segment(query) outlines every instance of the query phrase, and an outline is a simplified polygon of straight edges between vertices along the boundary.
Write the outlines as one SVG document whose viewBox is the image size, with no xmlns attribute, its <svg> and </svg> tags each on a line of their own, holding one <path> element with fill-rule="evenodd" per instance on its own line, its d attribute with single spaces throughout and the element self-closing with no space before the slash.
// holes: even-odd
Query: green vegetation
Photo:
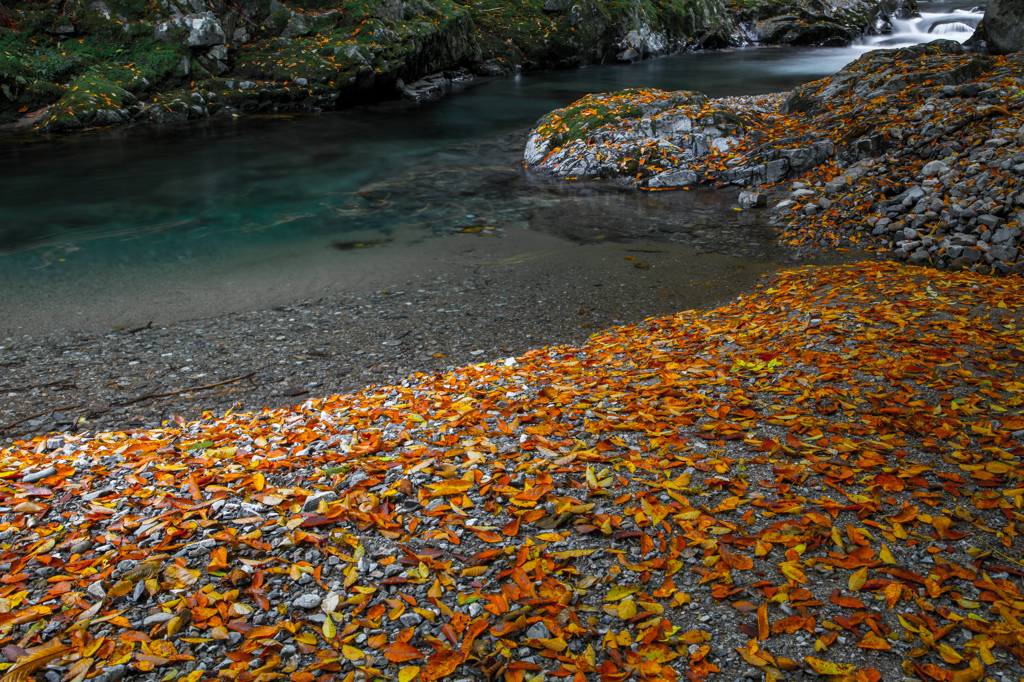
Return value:
<svg viewBox="0 0 1024 682">
<path fill-rule="evenodd" d="M 734 23 L 722 0 L 279 0 L 89 0 L 54 3 L 22 0 L 10 7 L 13 28 L 0 28 L 0 124 L 31 115 L 41 130 L 54 131 L 143 120 L 161 121 L 249 112 L 332 109 L 355 101 L 394 96 L 407 84 L 437 73 L 511 74 L 521 69 L 569 67 L 659 54 L 684 46 L 725 45 Z"/>
<path fill-rule="evenodd" d="M 699 109 L 708 102 L 708 98 L 700 93 L 683 91 L 673 92 L 645 89 L 628 89 L 612 94 L 597 94 L 587 95 L 568 107 L 553 112 L 542 118 L 538 125 L 538 131 L 550 139 L 552 148 L 560 147 L 576 140 L 591 141 L 594 132 L 606 125 L 614 122 L 649 117 L 661 112 L 680 107 L 695 107 Z"/>
</svg>

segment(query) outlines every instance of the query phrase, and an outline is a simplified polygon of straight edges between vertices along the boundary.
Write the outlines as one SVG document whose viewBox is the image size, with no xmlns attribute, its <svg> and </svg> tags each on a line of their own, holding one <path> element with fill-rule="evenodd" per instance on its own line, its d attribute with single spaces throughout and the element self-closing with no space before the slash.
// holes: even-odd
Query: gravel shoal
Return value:
<svg viewBox="0 0 1024 682">
<path fill-rule="evenodd" d="M 208 410 L 220 415 L 229 409 L 248 411 L 292 405 L 309 397 L 351 392 L 375 383 L 389 383 L 415 372 L 429 373 L 523 353 L 544 344 L 579 343 L 605 327 L 717 304 L 736 295 L 779 265 L 699 252 L 665 241 L 636 240 L 582 245 L 524 229 L 514 240 L 465 235 L 443 239 L 444 251 L 426 249 L 429 256 L 386 268 L 386 248 L 370 257 L 382 259 L 376 266 L 342 282 L 349 290 L 291 302 L 292 291 L 261 293 L 284 304 L 254 310 L 188 320 L 188 310 L 169 309 L 158 302 L 134 314 L 136 319 L 158 319 L 152 327 L 111 330 L 93 307 L 88 332 L 56 332 L 0 339 L 0 438 L 22 437 L 56 430 L 70 432 L 154 428 L 177 415 L 189 420 Z"/>
</svg>

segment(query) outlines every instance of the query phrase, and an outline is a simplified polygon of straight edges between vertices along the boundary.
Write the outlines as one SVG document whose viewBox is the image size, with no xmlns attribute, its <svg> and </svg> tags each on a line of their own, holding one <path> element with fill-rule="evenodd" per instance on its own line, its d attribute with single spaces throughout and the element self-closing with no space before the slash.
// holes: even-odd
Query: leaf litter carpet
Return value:
<svg viewBox="0 0 1024 682">
<path fill-rule="evenodd" d="M 592 680 L 660 679 L 1019 680 L 1024 674 L 1022 567 L 1024 287 L 1020 281 L 864 262 L 853 266 L 791 270 L 719 310 L 685 313 L 599 333 L 584 347 L 543 348 L 520 357 L 256 414 L 230 414 L 155 430 L 16 440 L 0 459 L 0 647 L 8 660 L 4 681 L 126 679 L 241 682 L 381 679 Z"/>
</svg>

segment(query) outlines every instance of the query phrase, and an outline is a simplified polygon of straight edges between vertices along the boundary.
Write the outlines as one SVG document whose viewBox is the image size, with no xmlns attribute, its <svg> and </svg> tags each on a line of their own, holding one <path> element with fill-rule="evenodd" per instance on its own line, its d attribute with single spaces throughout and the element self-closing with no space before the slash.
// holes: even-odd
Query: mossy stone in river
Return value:
<svg viewBox="0 0 1024 682">
<path fill-rule="evenodd" d="M 61 132 L 77 128 L 83 125 L 111 125 L 126 122 L 128 118 L 128 112 L 123 108 L 128 104 L 134 103 L 138 100 L 129 92 L 94 69 L 75 80 L 49 113 L 42 125 L 50 130 Z"/>
</svg>

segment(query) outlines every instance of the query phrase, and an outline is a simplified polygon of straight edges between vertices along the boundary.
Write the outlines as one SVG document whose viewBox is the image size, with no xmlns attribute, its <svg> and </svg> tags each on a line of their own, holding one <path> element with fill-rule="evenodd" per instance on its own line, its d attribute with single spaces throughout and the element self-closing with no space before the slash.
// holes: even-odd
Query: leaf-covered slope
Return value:
<svg viewBox="0 0 1024 682">
<path fill-rule="evenodd" d="M 1024 675 L 1021 535 L 1024 531 L 1023 284 L 966 273 L 937 275 L 888 263 L 787 271 L 749 296 L 709 313 L 688 312 L 598 334 L 583 348 L 546 348 L 503 363 L 479 365 L 260 414 L 233 414 L 158 430 L 18 441 L 2 452 L 0 646 L 25 674 L 49 665 L 72 681 L 101 670 L 104 679 L 265 680 L 362 679 L 534 679 L 541 675 L 607 682 L 627 679 L 788 678 L 798 670 L 835 680 L 971 680 Z"/>
</svg>

